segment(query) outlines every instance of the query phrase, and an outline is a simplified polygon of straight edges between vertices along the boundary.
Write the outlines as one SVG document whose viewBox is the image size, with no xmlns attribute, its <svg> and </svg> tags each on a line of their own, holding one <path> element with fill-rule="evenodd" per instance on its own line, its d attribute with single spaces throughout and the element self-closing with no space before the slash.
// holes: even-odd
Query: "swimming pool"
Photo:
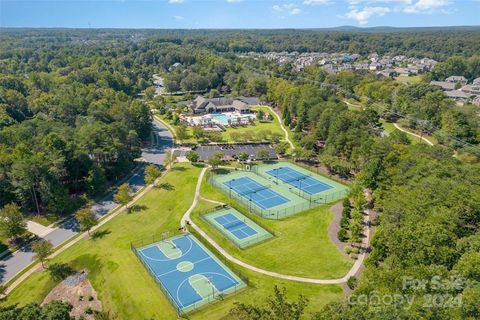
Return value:
<svg viewBox="0 0 480 320">
<path fill-rule="evenodd" d="M 248 123 L 250 118 L 251 119 L 255 119 L 255 115 L 242 115 L 228 114 L 223 113 L 219 114 L 210 114 L 210 118 L 214 121 L 215 121 L 223 125 L 227 125 L 239 123 Z"/>
</svg>

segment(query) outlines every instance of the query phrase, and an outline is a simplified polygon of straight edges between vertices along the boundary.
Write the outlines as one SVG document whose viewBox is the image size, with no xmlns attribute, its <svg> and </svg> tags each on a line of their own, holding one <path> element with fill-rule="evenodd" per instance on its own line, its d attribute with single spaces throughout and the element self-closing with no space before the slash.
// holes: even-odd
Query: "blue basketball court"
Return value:
<svg viewBox="0 0 480 320">
<path fill-rule="evenodd" d="M 319 193 L 334 188 L 327 184 L 316 179 L 311 176 L 304 174 L 289 167 L 280 167 L 267 171 L 266 173 L 273 177 L 291 185 L 300 190 L 311 195 Z"/>
<path fill-rule="evenodd" d="M 186 313 L 216 299 L 220 296 L 241 289 L 246 285 L 224 265 L 195 238 L 191 235 L 182 235 L 162 241 L 137 249 L 139 257 L 155 278 L 176 308 L 179 313 Z"/>
<path fill-rule="evenodd" d="M 238 178 L 227 181 L 223 183 L 224 185 L 246 199 L 252 202 L 259 207 L 263 209 L 269 209 L 283 204 L 290 201 L 290 200 L 286 198 L 274 191 L 269 187 L 261 184 L 254 180 L 249 177 L 245 176 L 245 177 Z"/>
</svg>

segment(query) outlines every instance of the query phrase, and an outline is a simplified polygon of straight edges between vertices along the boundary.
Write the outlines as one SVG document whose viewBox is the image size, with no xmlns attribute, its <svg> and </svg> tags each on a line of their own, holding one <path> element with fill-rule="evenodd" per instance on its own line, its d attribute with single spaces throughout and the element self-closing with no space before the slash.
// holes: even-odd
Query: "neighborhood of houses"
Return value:
<svg viewBox="0 0 480 320">
<path fill-rule="evenodd" d="M 431 81 L 430 84 L 438 86 L 442 88 L 447 96 L 453 100 L 459 105 L 463 105 L 469 102 L 476 105 L 480 106 L 480 78 L 474 79 L 472 83 L 468 85 L 468 80 L 462 76 L 451 76 L 442 81 Z"/>
<path fill-rule="evenodd" d="M 432 59 L 408 57 L 401 55 L 391 57 L 387 55 L 381 56 L 376 53 L 363 57 L 359 54 L 331 53 L 322 53 L 314 52 L 300 53 L 295 51 L 293 52 L 276 52 L 260 53 L 250 52 L 247 56 L 262 57 L 280 64 L 292 63 L 293 67 L 295 71 L 302 71 L 305 67 L 313 65 L 320 65 L 323 69 L 329 73 L 336 73 L 348 70 L 368 70 L 376 72 L 378 75 L 391 77 L 400 75 L 405 76 L 410 76 L 415 75 L 432 70 L 438 61 Z"/>
</svg>

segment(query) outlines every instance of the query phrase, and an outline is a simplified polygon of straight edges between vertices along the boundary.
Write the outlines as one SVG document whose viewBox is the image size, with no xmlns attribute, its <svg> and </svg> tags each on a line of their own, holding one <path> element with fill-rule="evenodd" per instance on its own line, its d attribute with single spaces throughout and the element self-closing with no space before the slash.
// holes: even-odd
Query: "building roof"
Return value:
<svg viewBox="0 0 480 320">
<path fill-rule="evenodd" d="M 471 97 L 472 97 L 472 95 L 461 91 L 459 90 L 453 90 L 451 91 L 445 91 L 445 93 L 449 98 L 458 99 L 467 99 Z"/>
<path fill-rule="evenodd" d="M 438 86 L 445 90 L 454 90 L 456 85 L 457 84 L 453 82 L 439 81 L 431 81 L 430 84 L 433 85 Z"/>
<path fill-rule="evenodd" d="M 467 79 L 463 76 L 451 76 L 446 79 L 447 82 L 467 82 Z"/>
</svg>

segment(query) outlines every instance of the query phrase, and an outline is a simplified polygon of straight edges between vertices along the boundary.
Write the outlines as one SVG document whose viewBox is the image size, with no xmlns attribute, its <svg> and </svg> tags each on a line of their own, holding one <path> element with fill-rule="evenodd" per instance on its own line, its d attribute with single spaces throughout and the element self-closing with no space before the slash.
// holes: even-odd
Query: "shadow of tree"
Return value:
<svg viewBox="0 0 480 320">
<path fill-rule="evenodd" d="M 165 183 L 160 183 L 158 186 L 158 188 L 167 190 L 168 191 L 176 190 L 175 189 L 175 187 L 171 184 L 167 182 L 163 182 Z"/>
<path fill-rule="evenodd" d="M 49 271 L 50 275 L 54 280 L 59 281 L 63 280 L 76 272 L 71 266 L 65 263 L 53 263 L 55 264 L 51 264 L 48 268 L 48 273 Z"/>
<path fill-rule="evenodd" d="M 92 233 L 91 236 L 92 239 L 95 240 L 104 238 L 105 236 L 111 233 L 111 231 L 107 229 L 105 230 L 99 230 Z"/>
<path fill-rule="evenodd" d="M 149 208 L 145 205 L 135 204 L 135 205 L 131 207 L 129 213 L 139 212 L 145 210 Z"/>
</svg>

